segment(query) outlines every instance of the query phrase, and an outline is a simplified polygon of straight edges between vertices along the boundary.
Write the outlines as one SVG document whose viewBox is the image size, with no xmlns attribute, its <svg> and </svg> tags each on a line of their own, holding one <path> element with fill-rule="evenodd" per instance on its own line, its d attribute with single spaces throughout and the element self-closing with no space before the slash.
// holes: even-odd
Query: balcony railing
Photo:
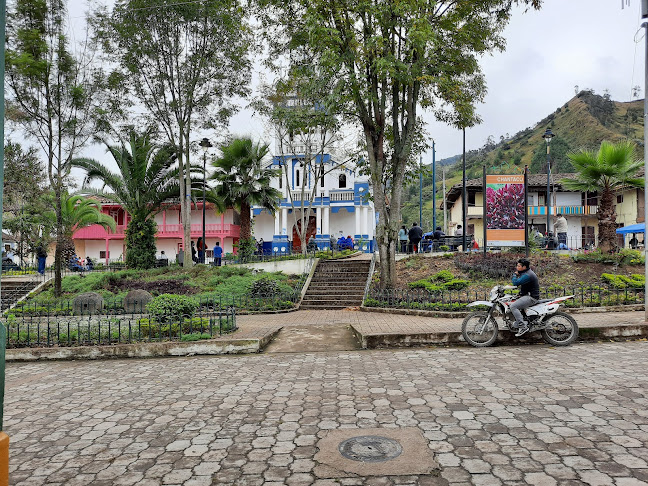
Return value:
<svg viewBox="0 0 648 486">
<path fill-rule="evenodd" d="M 73 239 L 104 239 L 109 238 L 121 239 L 125 236 L 126 225 L 118 225 L 114 233 L 98 225 L 94 225 L 75 232 Z M 205 224 L 205 231 L 206 237 L 229 237 L 238 238 L 240 235 L 240 226 L 232 224 Z M 157 238 L 164 237 L 170 238 L 173 237 L 182 237 L 184 231 L 182 224 L 170 224 L 164 225 L 158 224 Z M 191 224 L 191 235 L 197 237 L 202 236 L 202 224 Z"/>
<path fill-rule="evenodd" d="M 551 215 L 562 214 L 567 217 L 572 216 L 581 216 L 596 215 L 598 210 L 598 206 L 558 206 L 551 208 Z M 546 206 L 528 206 L 528 216 L 546 216 Z M 468 206 L 467 211 L 467 216 L 472 217 L 482 217 L 483 213 L 483 206 Z"/>
<path fill-rule="evenodd" d="M 331 202 L 350 201 L 354 201 L 354 191 L 329 191 L 329 197 Z"/>
</svg>

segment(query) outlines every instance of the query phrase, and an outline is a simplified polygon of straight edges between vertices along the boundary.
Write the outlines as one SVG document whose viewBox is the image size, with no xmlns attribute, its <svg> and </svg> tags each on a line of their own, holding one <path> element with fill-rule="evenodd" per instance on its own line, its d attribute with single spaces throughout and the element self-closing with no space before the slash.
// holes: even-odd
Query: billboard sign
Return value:
<svg viewBox="0 0 648 486">
<path fill-rule="evenodd" d="M 486 175 L 486 204 L 487 226 L 487 240 L 489 246 L 512 247 L 525 245 L 525 198 L 524 175 Z"/>
</svg>

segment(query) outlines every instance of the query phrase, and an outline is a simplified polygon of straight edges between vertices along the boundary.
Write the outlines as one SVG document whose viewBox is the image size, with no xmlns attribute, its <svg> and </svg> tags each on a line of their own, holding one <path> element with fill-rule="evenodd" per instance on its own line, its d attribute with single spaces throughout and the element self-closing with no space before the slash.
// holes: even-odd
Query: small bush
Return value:
<svg viewBox="0 0 648 486">
<path fill-rule="evenodd" d="M 612 287 L 617 289 L 634 288 L 643 288 L 645 285 L 645 276 L 638 274 L 634 274 L 630 277 L 623 275 L 618 275 L 605 273 L 601 275 L 601 279 Z"/>
<path fill-rule="evenodd" d="M 444 284 L 444 287 L 449 290 L 461 290 L 469 286 L 470 285 L 469 281 L 461 279 L 454 279 Z"/>
<path fill-rule="evenodd" d="M 435 274 L 430 277 L 430 281 L 443 282 L 449 282 L 453 280 L 454 279 L 454 275 L 448 270 L 442 270 Z"/>
<path fill-rule="evenodd" d="M 196 299 L 183 295 L 163 294 L 150 301 L 147 305 L 147 309 L 152 316 L 157 320 L 163 320 L 171 318 L 179 318 L 183 316 L 193 316 L 199 305 Z"/>
<path fill-rule="evenodd" d="M 440 251 L 446 252 L 450 250 L 450 247 L 446 245 L 440 245 L 439 248 Z"/>
<path fill-rule="evenodd" d="M 263 277 L 251 283 L 248 289 L 249 294 L 253 297 L 266 297 L 273 296 L 280 293 L 280 289 L 279 284 L 275 281 L 264 275 Z"/>
</svg>

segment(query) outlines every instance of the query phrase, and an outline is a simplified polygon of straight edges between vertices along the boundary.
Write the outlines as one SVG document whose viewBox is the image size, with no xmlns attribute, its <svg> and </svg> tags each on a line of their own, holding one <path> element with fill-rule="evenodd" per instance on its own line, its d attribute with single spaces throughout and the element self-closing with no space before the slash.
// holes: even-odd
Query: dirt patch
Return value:
<svg viewBox="0 0 648 486">
<path fill-rule="evenodd" d="M 118 293 L 124 291 L 138 289 L 149 291 L 152 295 L 158 295 L 168 293 L 172 294 L 189 295 L 197 293 L 198 289 L 196 287 L 190 286 L 179 280 L 166 280 L 144 281 L 131 280 L 122 280 L 110 281 L 107 286 L 107 290 L 114 293 Z"/>
<path fill-rule="evenodd" d="M 397 279 L 396 288 L 403 289 L 409 289 L 408 283 L 427 278 L 443 270 L 449 270 L 456 278 L 467 279 L 471 284 L 467 291 L 477 291 L 488 290 L 497 283 L 504 283 L 504 280 L 472 275 L 468 272 L 462 271 L 455 266 L 454 258 L 426 257 L 414 256 L 401 260 L 396 263 L 397 273 Z M 554 285 L 574 286 L 579 285 L 596 285 L 602 283 L 600 276 L 604 273 L 610 273 L 620 275 L 644 274 L 644 266 L 625 265 L 616 267 L 612 264 L 594 263 L 581 263 L 573 262 L 569 257 L 561 256 L 559 265 L 555 268 L 544 271 L 540 278 L 542 287 Z M 511 260 L 511 274 L 513 271 L 515 262 L 519 257 L 512 255 Z M 379 268 L 377 264 L 376 269 L 376 280 L 379 274 Z M 530 259 L 533 267 L 533 255 Z"/>
</svg>

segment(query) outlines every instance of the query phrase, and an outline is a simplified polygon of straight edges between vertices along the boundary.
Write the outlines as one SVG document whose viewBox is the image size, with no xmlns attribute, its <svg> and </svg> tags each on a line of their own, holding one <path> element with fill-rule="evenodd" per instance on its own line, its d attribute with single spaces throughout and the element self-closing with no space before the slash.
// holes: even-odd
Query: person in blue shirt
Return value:
<svg viewBox="0 0 648 486">
<path fill-rule="evenodd" d="M 220 246 L 220 242 L 216 242 L 214 249 L 213 247 L 214 262 L 214 266 L 221 266 L 223 249 Z"/>
<path fill-rule="evenodd" d="M 515 319 L 515 322 L 512 327 L 517 330 L 516 337 L 521 336 L 529 331 L 529 327 L 528 322 L 524 320 L 521 311 L 536 304 L 540 296 L 539 287 L 539 281 L 537 276 L 530 268 L 530 261 L 524 258 L 522 258 L 517 261 L 516 270 L 512 276 L 512 285 L 520 287 L 519 298 L 509 306 Z"/>
</svg>

